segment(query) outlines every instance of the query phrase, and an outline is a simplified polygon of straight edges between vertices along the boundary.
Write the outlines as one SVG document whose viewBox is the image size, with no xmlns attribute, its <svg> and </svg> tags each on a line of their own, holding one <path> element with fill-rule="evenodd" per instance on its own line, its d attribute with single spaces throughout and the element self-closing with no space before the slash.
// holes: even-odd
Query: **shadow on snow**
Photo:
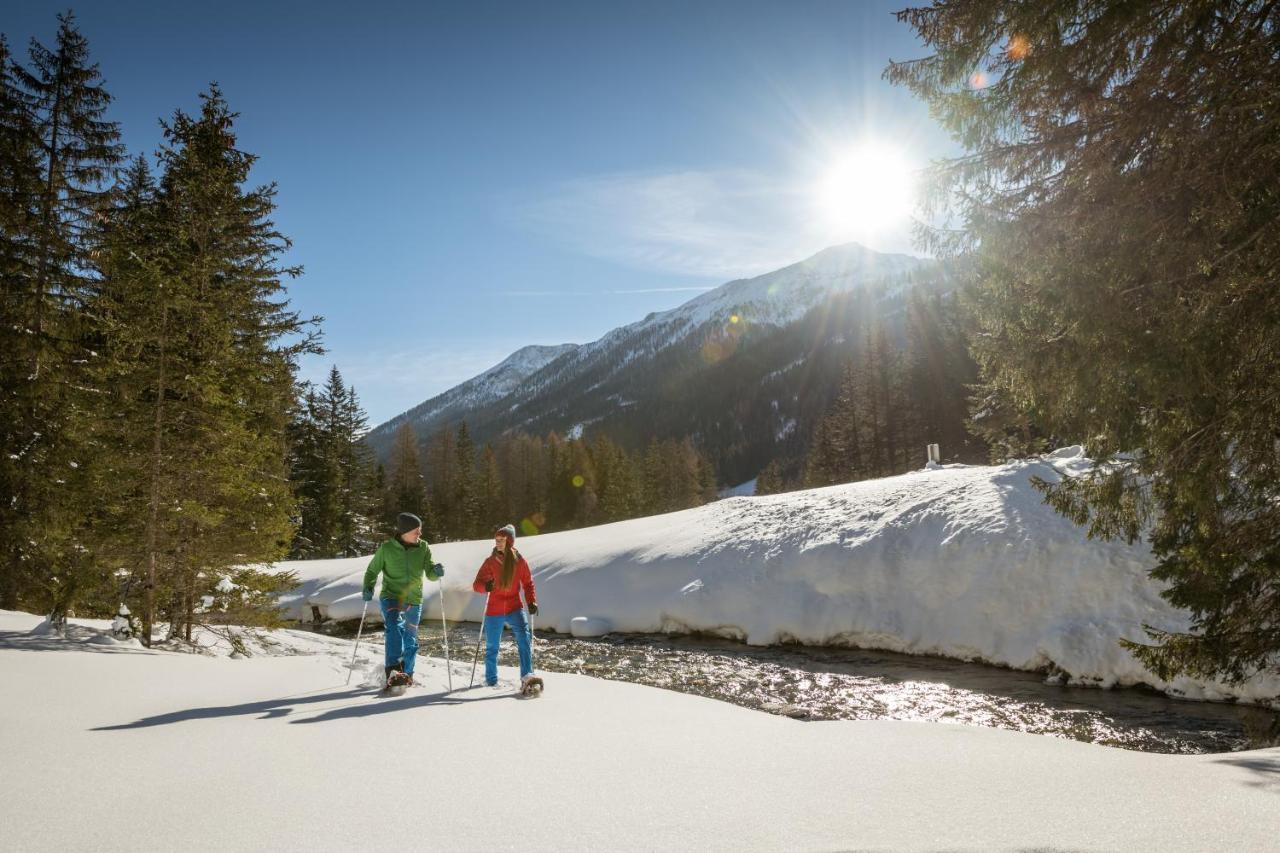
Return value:
<svg viewBox="0 0 1280 853">
<path fill-rule="evenodd" d="M 196 720 L 240 716 L 256 716 L 260 719 L 279 719 L 294 713 L 297 706 L 310 705 L 332 701 L 350 700 L 362 697 L 372 701 L 326 710 L 314 717 L 292 719 L 290 723 L 311 723 L 370 716 L 422 707 L 455 705 L 510 697 L 499 695 L 492 695 L 469 699 L 454 698 L 448 692 L 440 692 L 392 698 L 380 698 L 378 690 L 360 687 L 310 695 L 300 695 L 235 705 L 186 709 L 143 718 L 131 723 L 96 727 L 91 731 L 113 731 L 146 728 Z"/>
</svg>

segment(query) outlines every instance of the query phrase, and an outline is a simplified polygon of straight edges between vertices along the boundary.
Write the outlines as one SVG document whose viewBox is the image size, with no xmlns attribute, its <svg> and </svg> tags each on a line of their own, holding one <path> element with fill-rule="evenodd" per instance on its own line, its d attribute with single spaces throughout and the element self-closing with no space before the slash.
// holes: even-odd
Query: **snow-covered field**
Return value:
<svg viewBox="0 0 1280 853">
<path fill-rule="evenodd" d="M 1032 475 L 1051 481 L 1089 466 L 1076 447 L 1043 458 L 1000 466 L 947 466 L 891 478 L 772 496 L 730 498 L 692 510 L 520 540 L 539 589 L 539 624 L 566 633 L 575 625 L 629 632 L 707 631 L 762 645 L 792 640 L 812 644 L 843 644 L 978 660 L 1023 669 L 1047 669 L 1077 683 L 1111 686 L 1145 683 L 1179 697 L 1278 703 L 1280 676 L 1260 677 L 1240 686 L 1183 678 L 1166 683 L 1147 671 L 1117 643 L 1120 638 L 1144 640 L 1143 623 L 1167 630 L 1185 629 L 1189 618 L 1159 597 L 1160 588 L 1147 574 L 1154 561 L 1146 546 L 1088 540 L 1083 530 L 1052 511 L 1029 482 Z M 284 602 L 298 618 L 311 619 L 313 605 L 330 618 L 356 618 L 361 613 L 360 586 L 368 558 L 283 563 L 300 574 L 303 583 Z M 484 599 L 471 593 L 470 582 L 492 543 L 483 541 L 433 545 L 433 554 L 448 567 L 443 592 L 448 619 L 478 620 Z M 433 585 L 425 607 L 430 618 L 440 618 L 440 586 Z"/>
<path fill-rule="evenodd" d="M 273 654 L 243 659 L 150 651 L 92 640 L 106 624 L 82 623 L 68 639 L 28 634 L 40 619 L 0 610 L 0 759 L 5 785 L 0 801 L 0 848 L 7 851 L 292 850 L 742 851 L 747 850 L 1084 850 L 1131 851 L 1280 850 L 1280 749 L 1198 757 L 1147 754 L 1007 731 L 950 725 L 877 721 L 805 723 L 692 696 L 624 683 L 552 674 L 543 698 L 523 702 L 507 694 L 515 676 L 503 669 L 504 689 L 445 692 L 444 661 L 426 659 L 418 671 L 425 684 L 398 698 L 377 698 L 369 688 L 343 686 L 350 642 L 278 631 Z M 464 687 L 468 666 L 455 665 L 454 687 Z"/>
</svg>

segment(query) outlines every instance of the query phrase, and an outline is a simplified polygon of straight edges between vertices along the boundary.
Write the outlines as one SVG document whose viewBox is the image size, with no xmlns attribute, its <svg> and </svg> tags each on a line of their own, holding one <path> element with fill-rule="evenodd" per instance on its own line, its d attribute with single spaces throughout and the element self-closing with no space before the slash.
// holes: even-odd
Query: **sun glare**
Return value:
<svg viewBox="0 0 1280 853">
<path fill-rule="evenodd" d="M 911 214 L 914 204 L 914 175 L 907 160 L 899 150 L 887 144 L 869 142 L 857 146 L 831 165 L 817 187 L 818 205 L 829 229 L 844 237 L 868 236 L 900 224 Z"/>
</svg>

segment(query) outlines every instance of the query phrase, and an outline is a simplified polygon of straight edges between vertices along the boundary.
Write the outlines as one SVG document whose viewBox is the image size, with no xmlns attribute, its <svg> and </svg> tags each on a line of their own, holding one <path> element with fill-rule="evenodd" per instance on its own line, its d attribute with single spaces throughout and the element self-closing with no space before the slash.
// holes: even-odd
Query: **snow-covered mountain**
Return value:
<svg viewBox="0 0 1280 853">
<path fill-rule="evenodd" d="M 795 322 L 825 299 L 874 283 L 899 280 L 926 262 L 907 255 L 878 253 L 854 243 L 828 248 L 803 261 L 754 278 L 734 280 L 701 295 L 673 309 L 648 315 L 642 320 L 611 331 L 597 341 L 578 347 L 569 356 L 552 363 L 514 397 L 526 400 L 572 375 L 604 366 L 606 373 L 620 371 L 631 363 L 653 355 L 711 327 L 732 332 L 732 326 L 785 326 Z"/>
<path fill-rule="evenodd" d="M 467 412 L 484 406 L 510 394 L 526 379 L 557 358 L 578 348 L 577 344 L 567 343 L 558 345 L 532 345 L 521 348 L 496 365 L 482 373 L 420 404 L 372 430 L 369 439 L 377 443 L 380 439 L 388 441 L 401 424 L 407 422 L 419 427 L 456 416 L 461 417 Z"/>
<path fill-rule="evenodd" d="M 869 318 L 901 315 L 906 290 L 939 281 L 936 263 L 905 255 L 877 253 L 855 243 L 828 248 L 805 260 L 760 276 L 728 282 L 671 310 L 655 313 L 580 346 L 538 349 L 537 358 L 511 356 L 519 365 L 505 384 L 491 381 L 499 366 L 374 429 L 368 441 L 384 457 L 396 427 L 408 420 L 422 440 L 465 419 L 474 438 L 483 442 L 505 432 L 581 434 L 587 429 L 607 429 L 616 440 L 639 446 L 654 438 L 697 436 L 725 478 L 750 479 L 783 440 L 805 441 L 808 434 L 795 432 L 797 422 L 807 423 L 825 406 L 839 372 Z M 804 387 L 792 387 L 802 372 Z"/>
</svg>

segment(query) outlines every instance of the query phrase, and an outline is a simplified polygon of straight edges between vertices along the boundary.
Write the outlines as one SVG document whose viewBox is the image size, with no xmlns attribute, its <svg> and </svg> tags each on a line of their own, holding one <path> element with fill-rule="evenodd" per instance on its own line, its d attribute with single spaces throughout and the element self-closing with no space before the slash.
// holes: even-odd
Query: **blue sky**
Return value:
<svg viewBox="0 0 1280 853">
<path fill-rule="evenodd" d="M 112 111 L 132 152 L 152 152 L 160 141 L 158 119 L 178 108 L 196 110 L 199 92 L 216 79 L 237 112 L 240 146 L 260 157 L 254 177 L 279 183 L 278 225 L 295 243 L 288 259 L 307 271 L 289 290 L 298 311 L 322 315 L 327 355 L 306 360 L 303 375 L 318 379 L 335 363 L 354 386 L 376 424 L 492 365 L 526 343 L 585 342 L 732 278 L 765 272 L 856 236 L 877 250 L 909 251 L 905 224 L 871 236 L 842 233 L 816 211 L 814 188 L 852 141 L 867 137 L 889 142 L 915 165 L 951 150 L 923 106 L 879 78 L 888 60 L 920 56 L 924 50 L 891 13 L 906 1 L 780 2 L 260 2 L 179 3 L 93 0 L 72 6 L 115 100 Z M 0 25 L 20 57 L 31 35 L 51 45 L 62 3 L 9 2 Z"/>
</svg>

